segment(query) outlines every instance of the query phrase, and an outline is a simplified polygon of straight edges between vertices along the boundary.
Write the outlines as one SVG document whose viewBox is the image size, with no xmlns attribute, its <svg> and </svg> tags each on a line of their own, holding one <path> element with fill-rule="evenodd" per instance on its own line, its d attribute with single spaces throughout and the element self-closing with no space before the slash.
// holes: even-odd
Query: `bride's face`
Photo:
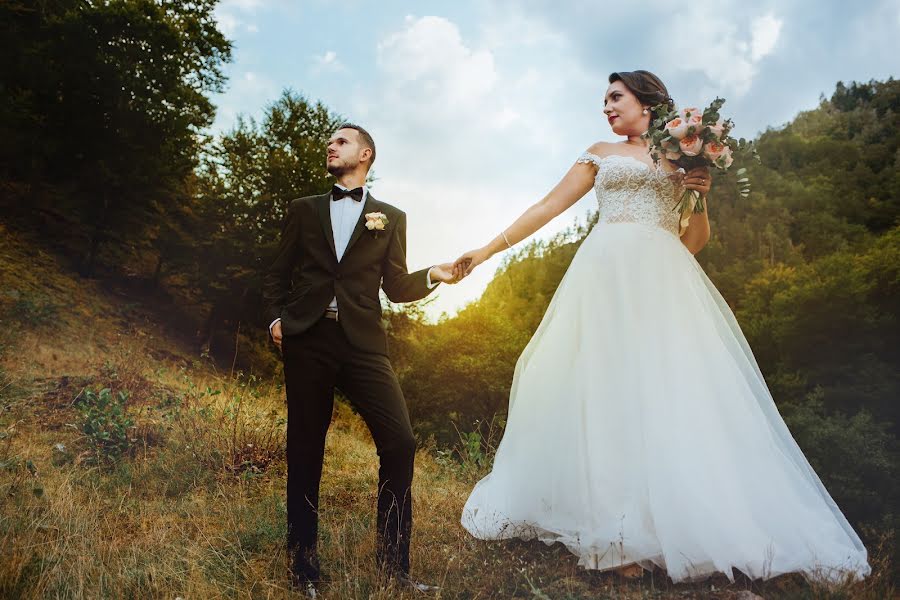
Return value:
<svg viewBox="0 0 900 600">
<path fill-rule="evenodd" d="M 610 84 L 606 93 L 603 110 L 614 133 L 623 136 L 634 136 L 642 134 L 648 129 L 650 122 L 650 114 L 642 114 L 646 107 L 642 105 L 634 94 L 626 87 L 622 81 L 617 80 Z"/>
</svg>

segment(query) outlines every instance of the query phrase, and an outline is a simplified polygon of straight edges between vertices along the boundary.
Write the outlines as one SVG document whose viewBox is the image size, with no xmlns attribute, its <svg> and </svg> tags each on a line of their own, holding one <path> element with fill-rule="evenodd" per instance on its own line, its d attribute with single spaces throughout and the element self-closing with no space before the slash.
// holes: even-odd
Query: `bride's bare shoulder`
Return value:
<svg viewBox="0 0 900 600">
<path fill-rule="evenodd" d="M 609 142 L 596 142 L 587 149 L 586 152 L 601 158 L 617 153 L 617 143 Z"/>
</svg>

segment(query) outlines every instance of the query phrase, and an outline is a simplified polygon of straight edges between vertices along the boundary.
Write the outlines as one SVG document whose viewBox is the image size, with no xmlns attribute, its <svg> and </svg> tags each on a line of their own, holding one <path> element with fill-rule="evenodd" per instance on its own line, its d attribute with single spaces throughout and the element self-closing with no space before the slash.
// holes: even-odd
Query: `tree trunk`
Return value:
<svg viewBox="0 0 900 600">
<path fill-rule="evenodd" d="M 152 281 L 154 290 L 158 290 L 160 286 L 160 278 L 164 260 L 162 253 L 161 252 L 158 256 L 157 262 Z"/>
<path fill-rule="evenodd" d="M 200 348 L 201 354 L 208 356 L 211 350 L 211 345 L 214 334 L 216 324 L 218 320 L 220 311 L 218 302 L 214 301 L 206 320 L 202 333 L 204 340 Z"/>
<path fill-rule="evenodd" d="M 95 268 L 97 256 L 100 244 L 105 233 L 105 227 L 108 216 L 109 201 L 108 192 L 104 191 L 103 196 L 102 211 L 94 226 L 89 249 L 82 271 L 83 277 L 93 277 Z"/>
<path fill-rule="evenodd" d="M 89 278 L 93 276 L 94 272 L 101 234 L 98 227 L 95 227 L 91 238 L 90 247 L 82 269 L 82 276 Z"/>
</svg>

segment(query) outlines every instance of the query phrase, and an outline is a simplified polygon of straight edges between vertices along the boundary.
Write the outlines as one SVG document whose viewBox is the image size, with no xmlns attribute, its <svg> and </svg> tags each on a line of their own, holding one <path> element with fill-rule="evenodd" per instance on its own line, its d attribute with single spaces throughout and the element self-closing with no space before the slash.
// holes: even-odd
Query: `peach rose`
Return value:
<svg viewBox="0 0 900 600">
<path fill-rule="evenodd" d="M 687 126 L 688 132 L 692 134 L 699 133 L 703 126 L 702 121 L 702 115 L 698 114 L 693 114 L 685 120 Z"/>
<path fill-rule="evenodd" d="M 680 150 L 687 156 L 696 156 L 700 154 L 703 148 L 703 141 L 697 134 L 691 134 L 680 140 Z"/>
<path fill-rule="evenodd" d="M 687 134 L 687 123 L 682 119 L 677 117 L 666 123 L 665 128 L 666 132 L 675 139 L 680 140 Z"/>
<path fill-rule="evenodd" d="M 713 162 L 719 167 L 725 169 L 729 168 L 733 162 L 732 149 L 726 145 L 720 156 Z"/>
<path fill-rule="evenodd" d="M 714 124 L 708 126 L 710 131 L 711 131 L 717 140 L 721 140 L 723 136 L 725 127 L 724 122 L 720 119 Z"/>
<path fill-rule="evenodd" d="M 704 148 L 704 154 L 710 161 L 715 163 L 724 153 L 728 146 L 720 142 L 708 142 Z"/>
</svg>

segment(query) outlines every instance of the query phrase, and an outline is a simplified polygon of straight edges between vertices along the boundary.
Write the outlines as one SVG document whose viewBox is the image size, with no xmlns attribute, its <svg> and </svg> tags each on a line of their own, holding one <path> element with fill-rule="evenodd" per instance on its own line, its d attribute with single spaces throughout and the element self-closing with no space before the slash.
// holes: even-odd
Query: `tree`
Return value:
<svg viewBox="0 0 900 600">
<path fill-rule="evenodd" d="M 320 103 L 312 103 L 297 93 L 287 90 L 268 107 L 261 126 L 250 120 L 241 118 L 233 129 L 216 140 L 209 149 L 199 170 L 200 222 L 195 268 L 196 281 L 207 309 L 204 329 L 205 345 L 209 347 L 220 325 L 242 322 L 261 326 L 261 276 L 277 243 L 288 204 L 293 198 L 322 193 L 331 186 L 331 177 L 325 169 L 325 147 L 341 120 Z"/>
<path fill-rule="evenodd" d="M 0 150 L 8 179 L 66 188 L 62 204 L 40 206 L 75 228 L 83 241 L 83 273 L 93 273 L 102 244 L 112 241 L 120 256 L 149 246 L 149 234 L 175 210 L 185 193 L 184 184 L 197 162 L 200 130 L 211 123 L 215 110 L 205 94 L 221 91 L 224 80 L 220 65 L 230 59 L 230 44 L 216 27 L 213 11 L 218 0 L 110 0 L 91 2 L 76 0 L 47 0 L 35 3 L 8 2 L 0 6 L 5 60 L 2 68 Z M 40 196 L 31 197 L 40 205 Z"/>
</svg>

